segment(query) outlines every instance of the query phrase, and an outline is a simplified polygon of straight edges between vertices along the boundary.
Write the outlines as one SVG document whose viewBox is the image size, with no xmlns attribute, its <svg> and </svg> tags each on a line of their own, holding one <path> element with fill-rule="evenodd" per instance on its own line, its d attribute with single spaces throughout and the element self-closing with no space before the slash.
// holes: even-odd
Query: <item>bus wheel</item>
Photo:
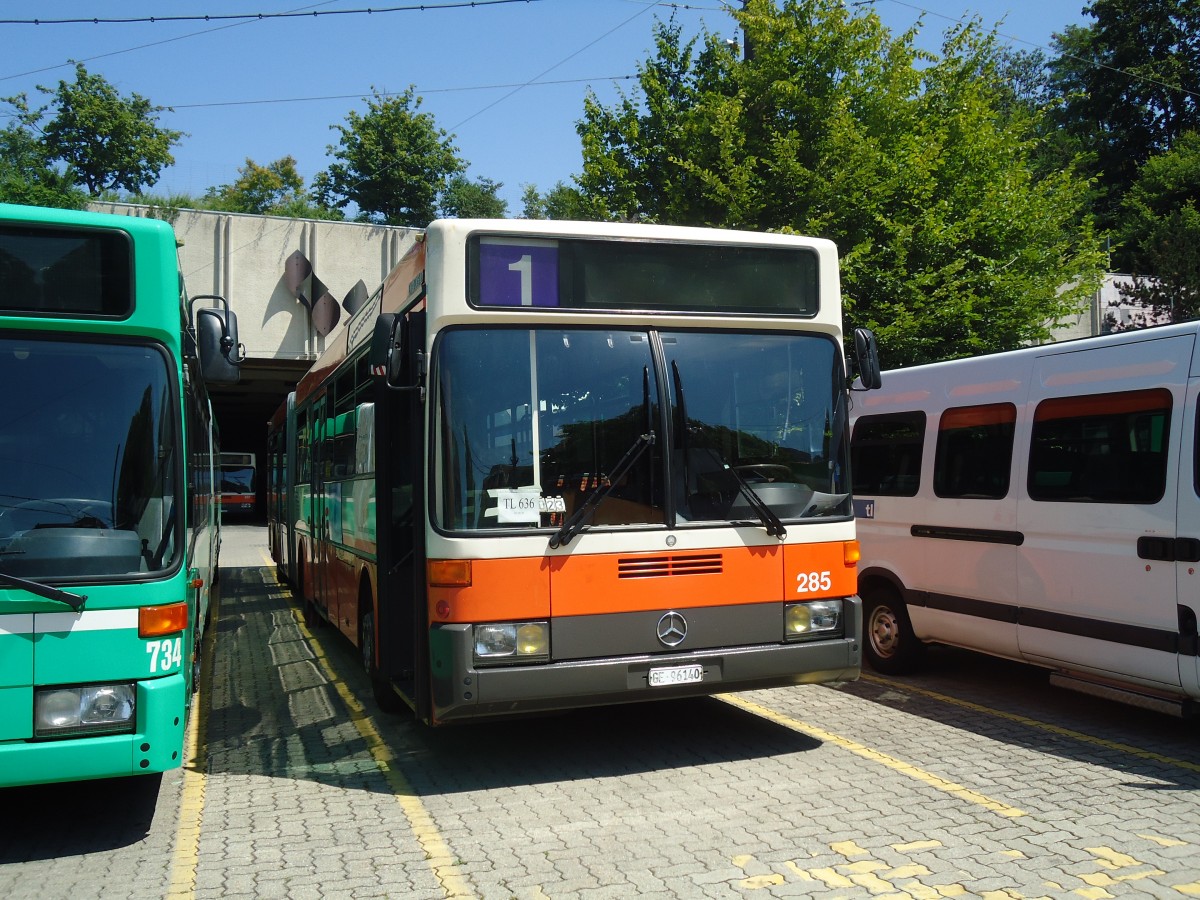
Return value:
<svg viewBox="0 0 1200 900">
<path fill-rule="evenodd" d="M 360 649 L 363 666 L 370 681 L 374 700 L 381 710 L 386 713 L 397 713 L 403 710 L 405 705 L 400 697 L 386 680 L 379 675 L 375 653 L 375 625 L 373 609 L 369 597 L 364 597 L 360 602 L 359 633 Z"/>
<path fill-rule="evenodd" d="M 863 593 L 865 620 L 864 626 L 865 652 L 868 663 L 877 671 L 886 674 L 902 674 L 910 672 L 917 668 L 923 656 L 925 646 L 914 634 L 905 605 L 896 591 L 890 587 L 874 589 Z"/>
<path fill-rule="evenodd" d="M 202 661 L 203 629 L 198 623 L 193 631 L 192 673 L 191 682 L 191 692 L 194 696 L 199 690 L 202 668 Z"/>
<path fill-rule="evenodd" d="M 297 574 L 294 594 L 301 604 L 304 622 L 310 631 L 315 629 L 320 623 L 314 602 L 306 597 L 304 570 L 304 558 L 301 557 L 297 569 Z"/>
</svg>

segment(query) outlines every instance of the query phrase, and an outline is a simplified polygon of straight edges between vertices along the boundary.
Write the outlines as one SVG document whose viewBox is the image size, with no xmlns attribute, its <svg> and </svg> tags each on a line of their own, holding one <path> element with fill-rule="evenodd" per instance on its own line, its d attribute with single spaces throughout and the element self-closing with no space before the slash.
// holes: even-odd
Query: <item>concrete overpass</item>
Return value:
<svg viewBox="0 0 1200 900">
<path fill-rule="evenodd" d="M 349 318 L 347 305 L 372 294 L 414 240 L 418 230 L 400 227 L 187 210 L 172 210 L 127 204 L 95 203 L 89 207 L 98 211 L 168 219 L 177 233 L 181 269 L 189 297 L 213 294 L 225 297 L 238 316 L 239 339 L 247 351 L 239 385 L 231 388 L 216 388 L 211 391 L 224 451 L 255 452 L 261 469 L 265 462 L 265 425 L 271 414 Z"/>
</svg>

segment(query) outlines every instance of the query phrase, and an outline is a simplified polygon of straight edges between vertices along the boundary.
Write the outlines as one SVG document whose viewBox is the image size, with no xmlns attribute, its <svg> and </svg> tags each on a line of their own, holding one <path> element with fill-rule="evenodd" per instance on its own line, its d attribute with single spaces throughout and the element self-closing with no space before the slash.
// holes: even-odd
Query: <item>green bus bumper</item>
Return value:
<svg viewBox="0 0 1200 900">
<path fill-rule="evenodd" d="M 108 735 L 36 741 L 17 741 L 0 743 L 0 788 L 56 782 L 94 779 L 163 772 L 182 765 L 186 719 L 186 686 L 182 673 L 137 684 L 136 732 L 130 734 Z M 32 718 L 32 689 L 20 688 L 28 697 L 29 714 Z"/>
</svg>

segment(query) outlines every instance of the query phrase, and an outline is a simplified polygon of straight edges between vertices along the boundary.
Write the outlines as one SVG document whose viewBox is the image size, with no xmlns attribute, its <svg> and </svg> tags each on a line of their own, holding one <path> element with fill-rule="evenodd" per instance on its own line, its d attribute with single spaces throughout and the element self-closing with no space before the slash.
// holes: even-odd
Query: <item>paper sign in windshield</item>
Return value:
<svg viewBox="0 0 1200 900">
<path fill-rule="evenodd" d="M 534 486 L 523 488 L 501 489 L 491 489 L 487 492 L 489 497 L 497 501 L 496 507 L 485 512 L 485 516 L 495 516 L 499 523 L 511 523 L 540 524 L 542 513 L 562 513 L 566 511 L 565 500 L 560 496 L 542 496 L 539 489 Z"/>
</svg>

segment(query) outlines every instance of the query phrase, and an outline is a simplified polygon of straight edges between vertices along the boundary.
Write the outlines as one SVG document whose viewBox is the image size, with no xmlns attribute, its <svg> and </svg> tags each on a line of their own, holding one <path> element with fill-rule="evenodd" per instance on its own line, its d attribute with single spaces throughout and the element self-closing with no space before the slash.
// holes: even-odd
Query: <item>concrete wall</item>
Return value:
<svg viewBox="0 0 1200 900">
<path fill-rule="evenodd" d="M 375 290 L 414 240 L 417 230 L 400 227 L 188 210 L 163 210 L 127 204 L 91 204 L 94 210 L 139 216 L 155 215 L 171 221 L 180 242 L 180 264 L 189 296 L 216 294 L 226 297 L 238 317 L 239 338 L 245 346 L 248 360 L 315 360 L 327 342 L 344 327 L 350 316 L 343 308 L 336 328 L 323 338 L 313 327 L 308 308 L 289 291 L 284 278 L 285 262 L 297 249 L 310 261 L 314 273 L 339 303 L 360 279 L 369 294 Z"/>
<path fill-rule="evenodd" d="M 1101 287 L 1092 297 L 1090 303 L 1075 316 L 1064 320 L 1053 330 L 1051 340 L 1055 342 L 1100 335 L 1115 331 L 1166 323 L 1168 318 L 1154 315 L 1153 310 L 1127 300 L 1120 293 L 1121 285 L 1127 286 L 1133 282 L 1132 276 L 1121 274 L 1107 274 Z"/>
<path fill-rule="evenodd" d="M 262 472 L 266 461 L 266 422 L 331 339 L 339 335 L 351 316 L 342 308 L 337 325 L 325 336 L 318 335 L 307 306 L 291 293 L 285 279 L 285 261 L 299 250 L 311 264 L 314 273 L 339 303 L 360 279 L 370 295 L 415 239 L 417 229 L 188 210 L 164 210 L 126 204 L 95 204 L 92 210 L 137 216 L 153 215 L 170 221 L 180 242 L 179 259 L 189 297 L 214 294 L 226 297 L 238 318 L 239 340 L 247 349 L 239 385 L 209 389 L 224 450 L 254 453 Z M 259 478 L 257 520 L 265 516 L 266 478 Z M 312 284 L 307 282 L 304 293 L 312 300 Z"/>
</svg>

